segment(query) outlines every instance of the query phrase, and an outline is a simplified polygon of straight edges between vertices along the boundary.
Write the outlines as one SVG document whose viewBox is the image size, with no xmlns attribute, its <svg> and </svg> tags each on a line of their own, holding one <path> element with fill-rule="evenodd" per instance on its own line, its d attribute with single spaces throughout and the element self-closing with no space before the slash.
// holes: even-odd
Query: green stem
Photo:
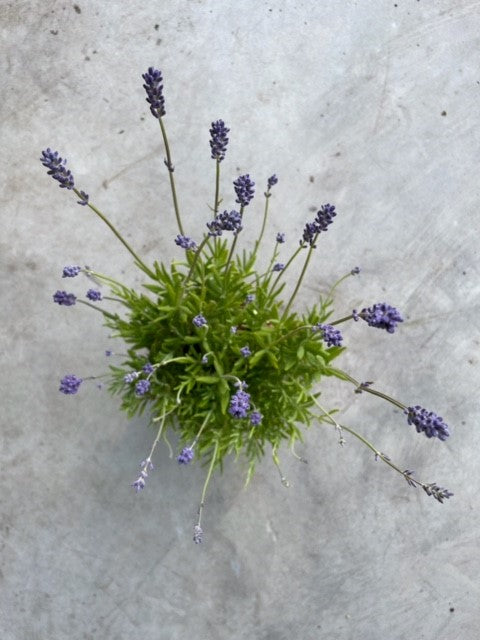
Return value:
<svg viewBox="0 0 480 640">
<path fill-rule="evenodd" d="M 206 235 L 196 250 L 194 254 L 193 260 L 188 273 L 182 285 L 182 289 L 178 305 L 178 307 L 181 303 L 185 294 L 187 285 L 191 278 L 194 272 L 195 267 L 197 263 L 201 252 L 204 246 L 208 243 L 209 239 L 209 235 Z"/>
<path fill-rule="evenodd" d="M 283 320 L 286 316 L 298 292 L 305 274 L 314 249 L 315 241 L 318 234 L 317 233 L 309 250 L 303 267 L 295 288 L 293 293 L 285 309 L 281 319 Z"/>
<path fill-rule="evenodd" d="M 304 247 L 302 245 L 297 248 L 297 249 L 292 255 L 288 261 L 287 262 L 284 268 L 278 275 L 273 284 L 274 288 L 277 284 L 279 280 L 285 273 L 290 265 L 294 260 L 296 257 Z"/>
<path fill-rule="evenodd" d="M 165 127 L 161 116 L 158 118 L 160 126 L 166 153 L 167 159 L 166 163 L 169 176 L 173 202 L 178 228 L 181 235 L 185 235 L 183 229 L 181 221 L 177 197 L 176 192 L 175 181 L 173 176 L 173 172 L 174 168 L 171 159 L 171 155 L 167 136 Z"/>
<path fill-rule="evenodd" d="M 228 257 L 225 267 L 225 273 L 229 272 L 228 271 L 229 266 L 233 256 L 237 241 L 238 237 L 238 232 L 234 237 L 234 238 Z M 241 206 L 240 211 L 240 216 L 242 220 L 243 216 L 244 206 Z"/>
<path fill-rule="evenodd" d="M 262 240 L 266 226 L 269 204 L 270 197 L 269 188 L 265 194 L 265 203 L 263 219 L 262 225 L 261 229 L 260 234 L 255 244 L 254 251 L 254 256 L 256 256 L 258 248 Z"/>
<path fill-rule="evenodd" d="M 207 489 L 213 470 L 216 460 L 218 449 L 219 444 L 217 439 L 211 461 L 205 482 L 203 488 L 200 504 L 198 512 L 198 519 L 197 526 L 200 527 L 201 525 L 201 518 L 204 506 L 204 502 Z"/>
<path fill-rule="evenodd" d="M 338 369 L 339 372 L 343 378 L 350 382 L 357 387 L 357 390 L 362 392 L 364 391 L 371 394 L 379 397 L 389 402 L 395 406 L 403 410 L 407 408 L 404 404 L 400 402 L 386 394 L 376 390 L 368 386 L 364 386 L 350 375 L 346 373 L 342 370 Z"/>
<path fill-rule="evenodd" d="M 107 225 L 114 234 L 126 248 L 134 258 L 140 268 L 152 278 L 155 279 L 155 275 L 144 263 L 114 226 L 99 209 L 89 202 L 88 201 L 87 205 L 91 210 L 95 212 L 98 217 Z M 73 190 L 76 195 L 80 198 L 82 197 L 79 191 L 75 188 Z"/>
<path fill-rule="evenodd" d="M 92 304 L 89 302 L 82 300 L 76 300 L 80 303 L 90 307 L 101 313 L 105 316 L 111 319 L 116 319 L 119 317 L 104 310 L 97 306 Z"/>
<path fill-rule="evenodd" d="M 351 315 L 346 316 L 335 321 L 327 323 L 333 326 L 344 322 L 349 320 L 353 319 L 353 314 L 349 314 Z"/>
<path fill-rule="evenodd" d="M 220 161 L 217 157 L 216 163 L 216 167 L 215 190 L 215 194 L 213 212 L 215 218 L 218 213 L 220 202 L 219 198 L 220 178 Z"/>
<path fill-rule="evenodd" d="M 199 431 L 195 437 L 189 449 L 193 449 L 193 448 L 196 444 L 204 428 L 207 424 L 213 411 L 214 410 L 210 410 L 201 426 Z"/>
</svg>

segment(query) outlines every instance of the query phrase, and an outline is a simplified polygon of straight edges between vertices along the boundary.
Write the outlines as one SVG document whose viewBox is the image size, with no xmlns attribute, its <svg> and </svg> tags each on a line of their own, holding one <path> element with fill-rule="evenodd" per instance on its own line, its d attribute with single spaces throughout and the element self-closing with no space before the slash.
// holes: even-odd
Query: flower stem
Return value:
<svg viewBox="0 0 480 640">
<path fill-rule="evenodd" d="M 357 390 L 359 393 L 364 391 L 371 394 L 379 397 L 389 402 L 403 411 L 403 410 L 407 409 L 407 406 L 388 395 L 375 389 L 371 388 L 371 386 L 364 386 L 350 375 L 339 369 L 335 369 L 331 368 L 332 371 L 338 371 L 341 375 L 341 379 L 347 380 L 357 387 Z"/>
<path fill-rule="evenodd" d="M 176 192 L 175 182 L 173 174 L 174 168 L 171 160 L 171 156 L 166 130 L 161 116 L 158 119 L 160 126 L 164 144 L 165 148 L 165 152 L 167 157 L 166 161 L 166 165 L 168 170 L 172 195 L 173 202 L 178 228 L 181 235 L 185 235 L 183 229 L 181 221 L 180 214 Z"/>
<path fill-rule="evenodd" d="M 118 317 L 119 316 L 110 313 L 102 309 L 101 308 L 86 301 L 78 299 L 77 301 L 80 303 L 90 307 L 98 311 L 104 315 L 105 316 L 111 319 L 117 319 Z"/>
<path fill-rule="evenodd" d="M 218 213 L 220 202 L 219 198 L 220 178 L 220 161 L 217 157 L 216 164 L 216 169 L 215 188 L 215 192 L 213 212 L 215 218 Z"/>
<path fill-rule="evenodd" d="M 100 210 L 88 201 L 87 205 L 110 229 L 114 234 L 126 248 L 134 258 L 139 267 L 152 278 L 155 279 L 155 275 L 144 263 L 114 226 Z M 73 190 L 78 197 L 82 198 L 80 192 L 75 188 Z"/>
<path fill-rule="evenodd" d="M 270 195 L 267 191 L 265 194 L 265 203 L 263 219 L 261 230 L 258 238 L 255 243 L 254 251 L 254 255 L 256 258 L 257 251 L 259 246 L 261 242 L 265 231 L 268 214 Z"/>
<path fill-rule="evenodd" d="M 234 237 L 234 238 L 228 257 L 225 267 L 225 273 L 229 272 L 228 271 L 229 266 L 233 256 L 237 241 L 238 237 L 238 232 Z M 244 206 L 241 206 L 240 211 L 240 217 L 243 218 L 243 216 Z"/>
<path fill-rule="evenodd" d="M 312 255 L 316 238 L 318 235 L 314 238 L 312 245 L 309 250 L 303 267 L 295 288 L 289 301 L 288 302 L 286 307 L 282 316 L 282 320 L 285 318 L 297 294 L 300 287 L 305 274 L 310 260 Z"/>
<path fill-rule="evenodd" d="M 204 506 L 204 502 L 207 489 L 215 464 L 219 445 L 218 440 L 215 442 L 215 446 L 210 465 L 205 482 L 203 488 L 201 499 L 198 512 L 198 517 L 197 526 L 200 527 L 201 525 L 201 518 Z"/>
<path fill-rule="evenodd" d="M 332 322 L 329 322 L 330 325 L 336 325 L 352 319 L 353 319 L 353 314 L 351 314 L 349 315 Z M 333 291 L 333 287 L 332 290 L 330 291 Z"/>
</svg>

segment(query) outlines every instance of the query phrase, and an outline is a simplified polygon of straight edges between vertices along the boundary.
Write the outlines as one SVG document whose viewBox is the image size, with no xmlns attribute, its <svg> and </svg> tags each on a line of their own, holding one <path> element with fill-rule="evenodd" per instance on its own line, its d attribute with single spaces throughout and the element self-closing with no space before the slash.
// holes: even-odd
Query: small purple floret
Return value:
<svg viewBox="0 0 480 640">
<path fill-rule="evenodd" d="M 89 289 L 86 294 L 86 296 L 89 300 L 94 301 L 98 301 L 102 300 L 102 295 L 100 291 L 98 290 L 93 289 Z"/>
<path fill-rule="evenodd" d="M 226 153 L 226 149 L 229 141 L 228 136 L 230 129 L 226 127 L 224 122 L 222 119 L 212 122 L 210 132 L 211 138 L 210 143 L 212 159 L 218 160 L 220 163 L 224 158 Z"/>
<path fill-rule="evenodd" d="M 246 345 L 240 349 L 240 351 L 243 357 L 247 358 L 247 357 L 251 356 L 251 352 L 250 348 Z"/>
<path fill-rule="evenodd" d="M 62 277 L 64 278 L 69 277 L 74 277 L 78 275 L 81 271 L 81 267 L 79 266 L 65 266 L 63 269 Z"/>
<path fill-rule="evenodd" d="M 255 184 L 250 178 L 249 174 L 244 174 L 246 175 L 241 176 L 235 181 L 233 182 L 234 186 L 235 192 L 237 196 L 236 202 L 240 204 L 243 207 L 247 206 L 254 197 L 254 188 Z"/>
<path fill-rule="evenodd" d="M 261 422 L 263 417 L 261 413 L 257 411 L 253 411 L 250 415 L 250 423 L 254 426 L 258 426 Z"/>
<path fill-rule="evenodd" d="M 284 270 L 285 266 L 285 264 L 283 263 L 276 263 L 273 267 L 273 271 L 275 272 L 279 272 Z"/>
<path fill-rule="evenodd" d="M 285 233 L 277 233 L 276 240 L 276 242 L 280 244 L 280 243 L 284 243 L 285 241 L 286 236 Z"/>
<path fill-rule="evenodd" d="M 360 272 L 360 268 L 357 266 L 353 268 L 350 273 L 352 274 L 350 275 L 358 275 Z"/>
<path fill-rule="evenodd" d="M 193 448 L 189 447 L 185 447 L 185 449 L 184 447 L 179 455 L 178 454 L 177 461 L 178 463 L 186 465 L 190 463 L 194 456 Z"/>
<path fill-rule="evenodd" d="M 125 383 L 129 384 L 138 379 L 139 375 L 139 373 L 135 371 L 131 372 L 126 374 L 125 375 L 123 379 Z"/>
<path fill-rule="evenodd" d="M 77 393 L 80 386 L 83 381 L 83 379 L 76 376 L 72 374 L 67 375 L 61 380 L 59 390 L 61 392 L 68 395 L 72 395 Z"/>
<path fill-rule="evenodd" d="M 444 419 L 433 412 L 430 412 L 418 405 L 411 407 L 409 407 L 403 412 L 407 415 L 408 423 L 415 426 L 418 433 L 424 432 L 427 438 L 436 437 L 442 441 L 444 441 L 448 438 L 450 434 L 448 426 L 443 420 Z"/>
<path fill-rule="evenodd" d="M 151 384 L 149 380 L 143 379 L 138 382 L 137 383 L 135 387 L 135 395 L 139 397 L 144 395 L 149 391 Z"/>
<path fill-rule="evenodd" d="M 83 191 L 80 191 L 80 200 L 77 201 L 78 204 L 84 206 L 88 205 L 89 201 L 89 195 Z"/>
<path fill-rule="evenodd" d="M 76 301 L 76 296 L 72 293 L 68 293 L 65 291 L 57 291 L 53 296 L 54 302 L 60 305 L 65 306 L 71 306 L 75 305 Z"/>
<path fill-rule="evenodd" d="M 149 362 L 147 362 L 142 368 L 143 372 L 149 374 L 153 373 L 155 369 L 153 365 Z"/>
<path fill-rule="evenodd" d="M 199 328 L 203 327 L 203 326 L 207 325 L 207 321 L 205 317 L 201 314 L 198 314 L 198 315 L 194 317 L 192 321 L 195 326 Z"/>
</svg>

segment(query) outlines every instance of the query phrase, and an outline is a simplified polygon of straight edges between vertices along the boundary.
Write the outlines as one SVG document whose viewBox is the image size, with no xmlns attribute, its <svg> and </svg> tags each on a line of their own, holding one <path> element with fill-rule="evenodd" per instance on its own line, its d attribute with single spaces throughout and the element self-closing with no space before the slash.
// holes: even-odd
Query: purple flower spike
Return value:
<svg viewBox="0 0 480 640">
<path fill-rule="evenodd" d="M 230 130 L 225 125 L 224 120 L 218 120 L 212 123 L 210 131 L 211 138 L 210 143 L 212 159 L 218 160 L 220 162 L 225 158 L 226 150 L 229 140 L 227 136 Z"/>
<path fill-rule="evenodd" d="M 201 314 L 198 314 L 198 315 L 194 317 L 192 321 L 195 326 L 199 328 L 203 327 L 203 326 L 207 325 L 207 321 L 205 317 Z"/>
<path fill-rule="evenodd" d="M 61 392 L 68 395 L 72 395 L 77 393 L 80 386 L 83 381 L 83 379 L 76 376 L 72 374 L 67 375 L 61 380 L 59 390 Z"/>
<path fill-rule="evenodd" d="M 253 411 L 250 415 L 250 423 L 254 426 L 258 426 L 261 422 L 263 417 L 261 413 L 257 411 Z"/>
<path fill-rule="evenodd" d="M 76 296 L 72 293 L 68 293 L 65 291 L 57 291 L 53 296 L 54 302 L 60 305 L 65 306 L 71 306 L 75 305 L 76 301 Z"/>
<path fill-rule="evenodd" d="M 79 266 L 65 266 L 63 269 L 62 277 L 64 278 L 69 277 L 74 277 L 78 275 L 81 271 L 81 267 Z"/>
<path fill-rule="evenodd" d="M 286 239 L 285 233 L 277 233 L 276 240 L 276 242 L 280 244 L 285 242 L 285 237 Z"/>
<path fill-rule="evenodd" d="M 246 358 L 250 356 L 251 356 L 251 352 L 250 348 L 246 345 L 240 349 L 240 351 L 243 357 Z"/>
<path fill-rule="evenodd" d="M 254 197 L 254 187 L 255 183 L 251 180 L 249 174 L 241 176 L 233 183 L 237 197 L 236 203 L 237 202 L 243 207 L 247 206 Z"/>
<path fill-rule="evenodd" d="M 70 190 L 74 188 L 74 178 L 70 171 L 66 169 L 66 160 L 60 157 L 57 151 L 53 151 L 49 148 L 42 151 L 42 156 L 40 160 L 44 166 L 48 169 L 48 175 L 51 175 L 53 179 L 58 180 L 60 188 L 66 188 Z"/>
<path fill-rule="evenodd" d="M 273 268 L 274 273 L 275 272 L 279 272 L 285 269 L 285 264 L 283 263 L 276 263 Z"/>
<path fill-rule="evenodd" d="M 89 195 L 84 192 L 85 191 L 80 191 L 80 197 L 81 199 L 77 201 L 78 204 L 84 206 L 88 205 L 89 201 Z"/>
<path fill-rule="evenodd" d="M 149 374 L 153 373 L 155 369 L 153 365 L 149 362 L 147 362 L 142 368 L 143 372 L 147 374 Z"/>
<path fill-rule="evenodd" d="M 137 383 L 135 387 L 135 396 L 140 397 L 144 395 L 149 391 L 151 384 L 149 380 L 143 379 L 138 382 Z"/>
<path fill-rule="evenodd" d="M 145 486 L 145 480 L 143 476 L 142 478 L 142 473 L 137 479 L 131 486 L 135 488 L 136 492 L 137 493 L 142 490 Z"/>
<path fill-rule="evenodd" d="M 238 419 L 247 417 L 247 413 L 250 408 L 250 394 L 240 389 L 231 397 L 230 402 L 229 412 L 233 417 Z"/>
<path fill-rule="evenodd" d="M 229 212 L 225 211 L 222 213 L 217 215 L 214 220 L 206 223 L 209 230 L 209 236 L 221 236 L 223 231 L 233 231 L 233 235 L 237 235 L 242 229 L 242 224 L 241 226 L 242 219 L 239 212 L 233 210 Z"/>
<path fill-rule="evenodd" d="M 178 234 L 175 240 L 175 243 L 182 248 L 186 250 L 196 250 L 197 246 L 197 244 L 191 238 Z"/>
<path fill-rule="evenodd" d="M 249 304 L 253 302 L 255 299 L 255 294 L 247 294 L 246 298 L 245 299 L 245 304 Z"/>
<path fill-rule="evenodd" d="M 146 101 L 150 104 L 150 111 L 155 118 L 160 118 L 166 114 L 165 107 L 165 100 L 163 94 L 163 81 L 162 72 L 150 66 L 145 74 L 141 75 L 145 82 L 143 86 L 146 91 L 147 95 Z"/>
<path fill-rule="evenodd" d="M 322 339 L 326 342 L 328 347 L 335 346 L 341 346 L 343 338 L 341 332 L 337 330 L 331 325 L 318 323 L 318 324 L 313 326 L 312 330 L 322 332 Z"/>
<path fill-rule="evenodd" d="M 86 294 L 86 296 L 89 300 L 94 301 L 98 301 L 102 300 L 102 295 L 100 291 L 98 290 L 93 289 L 89 289 Z"/>
<path fill-rule="evenodd" d="M 138 379 L 139 375 L 139 373 L 135 371 L 128 373 L 124 376 L 124 378 L 123 379 L 125 383 L 129 384 Z"/>
<path fill-rule="evenodd" d="M 195 544 L 199 544 L 203 542 L 203 531 L 201 527 L 199 525 L 195 525 L 194 530 L 193 540 Z"/>
<path fill-rule="evenodd" d="M 278 179 L 275 173 L 268 179 L 267 184 L 268 190 L 270 190 L 274 185 L 278 183 Z"/>
<path fill-rule="evenodd" d="M 448 438 L 450 434 L 448 426 L 443 420 L 444 419 L 433 412 L 430 412 L 418 405 L 412 407 L 408 407 L 404 412 L 408 418 L 408 424 L 412 424 L 415 426 L 418 433 L 424 432 L 427 438 L 436 437 L 442 441 L 444 441 Z"/>
<path fill-rule="evenodd" d="M 350 275 L 358 275 L 360 272 L 360 268 L 357 266 L 353 268 L 350 273 L 352 274 Z"/>
<path fill-rule="evenodd" d="M 377 303 L 371 307 L 362 309 L 361 313 L 351 312 L 355 320 L 359 317 L 366 321 L 368 325 L 380 329 L 384 329 L 389 333 L 394 333 L 397 323 L 403 322 L 403 319 L 397 309 L 385 303 Z"/>
<path fill-rule="evenodd" d="M 185 447 L 178 456 L 176 461 L 180 464 L 182 464 L 186 465 L 190 463 L 194 456 L 193 448 L 189 447 Z"/>
<path fill-rule="evenodd" d="M 329 225 L 333 222 L 333 218 L 337 215 L 335 211 L 335 205 L 324 204 L 317 213 L 316 217 L 313 222 L 307 223 L 304 229 L 302 240 L 300 242 L 301 245 L 308 243 L 313 249 L 315 247 L 314 243 L 316 235 L 323 231 L 327 231 Z"/>
</svg>

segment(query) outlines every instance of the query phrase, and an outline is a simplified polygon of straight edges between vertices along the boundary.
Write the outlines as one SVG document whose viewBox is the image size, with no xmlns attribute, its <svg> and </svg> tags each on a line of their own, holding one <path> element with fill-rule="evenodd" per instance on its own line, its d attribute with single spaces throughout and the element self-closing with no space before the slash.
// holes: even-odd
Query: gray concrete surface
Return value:
<svg viewBox="0 0 480 640">
<path fill-rule="evenodd" d="M 194 0 L 109 2 L 44 0 L 8 2 L 0 2 L 2 86 L 1 332 L 2 352 L 0 639 L 5 640 L 124 640 L 128 639 L 269 640 L 475 640 L 480 634 L 478 420 L 479 343 L 479 194 L 480 2 L 471 0 L 317 1 Z M 197 465 L 181 469 L 160 449 L 147 489 L 137 497 L 129 486 L 153 439 L 145 420 L 126 421 L 116 402 L 93 386 L 70 398 L 57 393 L 58 379 L 68 372 L 84 375 L 101 371 L 110 341 L 98 318 L 86 308 L 63 309 L 50 302 L 65 264 L 88 264 L 131 283 L 137 278 L 129 256 L 99 221 L 48 178 L 38 160 L 40 150 L 50 145 L 66 156 L 79 184 L 107 212 L 146 259 L 173 257 L 176 232 L 156 124 L 147 109 L 140 76 L 150 64 L 163 69 L 170 136 L 185 224 L 191 232 L 204 223 L 212 193 L 213 165 L 208 152 L 208 126 L 219 117 L 231 127 L 229 152 L 223 166 L 225 183 L 248 170 L 260 186 L 273 171 L 281 178 L 272 201 L 272 228 L 296 243 L 312 206 L 334 201 L 340 214 L 319 247 L 301 302 L 305 304 L 341 274 L 358 264 L 363 272 L 339 291 L 337 313 L 384 299 L 400 308 L 408 319 L 394 337 L 356 324 L 345 330 L 350 348 L 341 365 L 409 404 L 417 402 L 442 414 L 454 433 L 446 444 L 418 436 L 390 406 L 338 382 L 326 385 L 324 401 L 398 463 L 456 493 L 443 506 L 412 488 L 350 437 L 342 450 L 330 428 L 312 427 L 301 450 L 311 464 L 303 466 L 283 451 L 282 463 L 292 486 L 285 490 L 270 459 L 266 459 L 248 490 L 243 489 L 243 466 L 232 463 L 213 481 L 204 518 L 205 544 L 196 547 L 190 540 L 204 471 Z M 261 216 L 258 205 L 242 241 L 252 240 Z"/>
</svg>

